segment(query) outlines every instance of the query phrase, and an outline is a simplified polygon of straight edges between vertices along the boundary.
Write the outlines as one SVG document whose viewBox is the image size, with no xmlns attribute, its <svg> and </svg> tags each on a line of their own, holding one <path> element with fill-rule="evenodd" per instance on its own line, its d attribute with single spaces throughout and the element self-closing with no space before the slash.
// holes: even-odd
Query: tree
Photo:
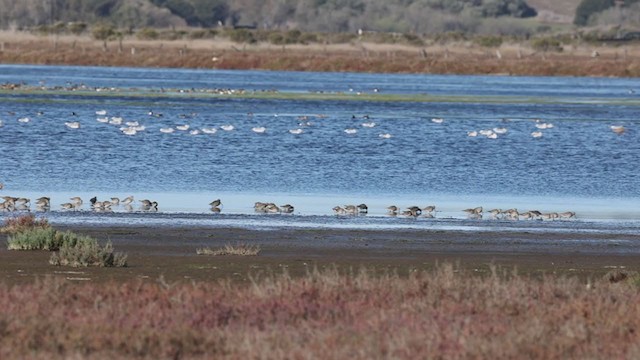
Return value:
<svg viewBox="0 0 640 360">
<path fill-rule="evenodd" d="M 582 0 L 576 9 L 574 20 L 574 24 L 580 26 L 585 26 L 589 23 L 589 18 L 593 15 L 603 11 L 613 6 L 614 4 L 614 0 Z"/>
</svg>

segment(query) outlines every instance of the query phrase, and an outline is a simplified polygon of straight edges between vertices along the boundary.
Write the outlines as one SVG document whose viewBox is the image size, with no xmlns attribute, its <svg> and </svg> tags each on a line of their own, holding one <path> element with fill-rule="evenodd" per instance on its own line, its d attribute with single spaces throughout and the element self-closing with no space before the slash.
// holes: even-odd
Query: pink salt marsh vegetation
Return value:
<svg viewBox="0 0 640 360">
<path fill-rule="evenodd" d="M 76 284 L 48 277 L 27 285 L 0 285 L 0 358 L 104 358 L 108 357 L 175 358 L 308 358 L 357 359 L 390 358 L 410 359 L 423 358 L 531 358 L 538 359 L 597 358 L 640 358 L 640 294 L 634 279 L 615 274 L 611 278 L 588 282 L 574 278 L 556 277 L 532 278 L 498 270 L 482 275 L 472 275 L 449 265 L 441 265 L 434 271 L 414 273 L 404 277 L 393 274 L 376 274 L 366 271 L 343 273 L 336 270 L 314 271 L 303 277 L 292 278 L 286 274 L 263 276 L 249 283 L 219 282 L 189 283 L 141 282 Z"/>
</svg>

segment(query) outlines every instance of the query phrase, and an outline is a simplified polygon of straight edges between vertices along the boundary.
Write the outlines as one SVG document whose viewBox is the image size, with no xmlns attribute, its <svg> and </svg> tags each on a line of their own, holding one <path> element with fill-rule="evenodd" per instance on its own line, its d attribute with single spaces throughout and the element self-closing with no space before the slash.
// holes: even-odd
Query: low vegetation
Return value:
<svg viewBox="0 0 640 360">
<path fill-rule="evenodd" d="M 369 359 L 374 358 L 414 359 L 419 358 L 515 358 L 539 359 L 640 358 L 640 306 L 640 292 L 631 274 L 626 278 L 619 275 L 586 283 L 573 278 L 553 277 L 534 279 L 495 269 L 483 275 L 472 275 L 449 265 L 442 265 L 432 272 L 415 272 L 405 278 L 392 273 L 377 276 L 365 271 L 343 274 L 336 270 L 314 271 L 301 278 L 293 278 L 285 274 L 255 278 L 251 285 L 230 282 L 188 283 L 172 284 L 134 281 L 123 283 L 75 284 L 51 278 L 24 285 L 0 285 L 0 358 L 329 358 Z"/>
<path fill-rule="evenodd" d="M 250 256 L 254 256 L 258 255 L 261 250 L 260 246 L 255 246 L 244 244 L 232 245 L 228 244 L 223 247 L 218 249 L 204 248 L 197 249 L 196 252 L 199 255 L 207 255 L 220 256 L 227 255 Z"/>
<path fill-rule="evenodd" d="M 29 216 L 20 216 L 22 217 L 7 220 L 5 227 L 11 225 L 9 228 L 14 230 L 7 240 L 7 246 L 9 250 L 38 250 L 55 251 L 50 258 L 50 264 L 77 267 L 95 266 L 106 267 L 122 267 L 127 265 L 127 255 L 120 253 L 114 253 L 112 244 L 110 242 L 102 247 L 97 240 L 91 237 L 77 234 L 70 231 L 62 232 L 50 227 L 45 218 L 37 221 L 29 220 Z"/>
<path fill-rule="evenodd" d="M 0 227 L 0 233 L 14 234 L 22 232 L 26 230 L 35 229 L 46 229 L 51 227 L 46 218 L 38 218 L 33 214 L 27 214 L 25 215 L 15 216 L 9 217 L 5 219 L 4 226 Z"/>
<path fill-rule="evenodd" d="M 61 246 L 58 252 L 52 254 L 49 262 L 53 265 L 60 266 L 83 267 L 93 266 L 104 267 L 125 267 L 127 264 L 127 255 L 120 253 L 114 253 L 112 244 L 109 242 L 104 246 L 99 245 L 93 238 L 84 237 L 85 241 L 80 241 L 73 245 L 66 243 Z"/>
</svg>

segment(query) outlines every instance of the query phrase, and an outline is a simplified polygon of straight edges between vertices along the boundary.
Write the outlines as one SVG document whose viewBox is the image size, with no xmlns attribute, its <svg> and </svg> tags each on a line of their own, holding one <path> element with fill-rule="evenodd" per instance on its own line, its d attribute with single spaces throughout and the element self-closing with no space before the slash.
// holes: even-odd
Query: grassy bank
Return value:
<svg viewBox="0 0 640 360">
<path fill-rule="evenodd" d="M 444 264 L 429 272 L 418 272 L 402 277 L 391 274 L 374 276 L 365 271 L 345 274 L 330 270 L 295 278 L 279 275 L 256 279 L 249 285 L 226 282 L 185 284 L 149 283 L 134 282 L 78 285 L 48 278 L 28 285 L 0 286 L 0 358 L 96 357 L 189 358 L 479 358 L 634 358 L 640 355 L 638 327 L 640 293 L 634 277 L 626 278 L 619 273 L 593 282 L 584 282 L 571 278 L 548 277 L 533 279 L 494 269 L 492 273 L 478 277 Z"/>
<path fill-rule="evenodd" d="M 415 46 L 404 44 L 378 44 L 354 40 L 344 44 L 275 45 L 267 43 L 243 44 L 214 39 L 144 40 L 129 38 L 106 43 L 94 40 L 87 36 L 39 36 L 23 33 L 2 32 L 0 36 L 0 64 L 50 64 L 155 67 L 173 67 L 219 69 L 247 69 L 395 73 L 472 74 L 549 75 L 594 76 L 640 76 L 640 46 L 634 43 L 623 46 L 591 45 L 566 45 L 561 52 L 536 49 L 528 43 L 504 43 L 497 47 L 486 47 L 470 42 L 452 42 Z"/>
</svg>

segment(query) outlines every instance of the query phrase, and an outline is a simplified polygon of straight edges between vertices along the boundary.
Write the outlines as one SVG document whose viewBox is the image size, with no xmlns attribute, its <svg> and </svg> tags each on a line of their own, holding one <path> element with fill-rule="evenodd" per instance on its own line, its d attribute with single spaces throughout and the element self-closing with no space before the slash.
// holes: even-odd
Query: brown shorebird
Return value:
<svg viewBox="0 0 640 360">
<path fill-rule="evenodd" d="M 219 207 L 221 204 L 221 200 L 219 199 L 217 199 L 208 204 L 211 205 L 209 206 L 216 208 L 214 207 Z"/>
<path fill-rule="evenodd" d="M 283 213 L 293 213 L 294 209 L 294 207 L 293 206 L 289 204 L 285 204 L 280 207 Z"/>
</svg>

